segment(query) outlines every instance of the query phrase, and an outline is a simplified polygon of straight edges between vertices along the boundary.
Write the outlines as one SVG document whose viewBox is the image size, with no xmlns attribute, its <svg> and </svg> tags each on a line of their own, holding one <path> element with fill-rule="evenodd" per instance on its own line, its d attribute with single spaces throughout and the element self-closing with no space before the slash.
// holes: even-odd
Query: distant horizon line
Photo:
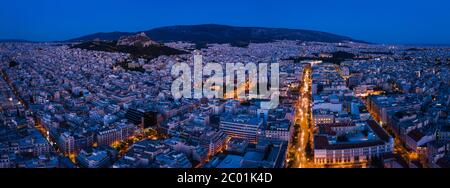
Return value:
<svg viewBox="0 0 450 188">
<path fill-rule="evenodd" d="M 0 38 L 0 43 L 11 42 L 35 43 L 62 43 L 67 42 L 73 39 L 95 34 L 110 33 L 138 33 L 143 32 L 154 29 L 167 27 L 184 26 L 190 26 L 209 25 L 228 26 L 232 27 L 255 28 L 283 29 L 302 30 L 321 32 L 337 35 L 341 36 L 348 37 L 355 40 L 364 41 L 359 39 L 354 39 L 353 37 L 334 33 L 335 32 L 331 32 L 325 31 L 312 29 L 281 27 L 256 26 L 249 26 L 225 24 L 209 23 L 204 23 L 202 24 L 182 24 L 166 25 L 153 27 L 146 30 L 134 31 L 121 31 L 117 30 L 111 31 L 103 31 L 87 33 L 76 37 L 62 40 L 30 40 L 18 38 Z M 379 42 L 365 41 L 374 45 L 392 45 L 415 46 L 449 46 L 450 48 L 450 43 L 377 43 Z"/>
<path fill-rule="evenodd" d="M 67 41 L 69 40 L 43 41 L 34 41 L 22 39 L 1 39 L 0 37 L 0 43 L 42 43 L 71 43 Z M 414 43 L 378 43 L 370 42 L 369 46 L 370 45 L 391 45 L 410 46 L 439 46 L 450 47 L 450 43 L 448 44 L 443 44 L 445 43 L 439 44 L 420 43 L 412 44 Z M 115 32 L 121 32 L 119 31 L 112 31 Z M 103 32 L 99 32 L 97 33 L 101 33 Z M 104 32 L 107 33 L 109 32 Z"/>
</svg>

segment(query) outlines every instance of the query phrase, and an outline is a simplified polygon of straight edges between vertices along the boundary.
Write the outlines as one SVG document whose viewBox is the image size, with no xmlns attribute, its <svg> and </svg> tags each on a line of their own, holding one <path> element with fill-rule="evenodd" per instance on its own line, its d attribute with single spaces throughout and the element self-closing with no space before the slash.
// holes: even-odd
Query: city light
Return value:
<svg viewBox="0 0 450 188">
<path fill-rule="evenodd" d="M 450 49 L 443 46 L 385 45 L 366 42 L 323 32 L 308 32 L 292 29 L 238 27 L 213 25 L 191 25 L 156 28 L 158 32 L 124 33 L 101 33 L 59 43 L 0 42 L 0 135 L 1 167 L 40 168 L 218 168 L 387 168 L 444 167 L 449 158 L 446 148 L 448 144 L 449 95 L 448 86 Z"/>
</svg>

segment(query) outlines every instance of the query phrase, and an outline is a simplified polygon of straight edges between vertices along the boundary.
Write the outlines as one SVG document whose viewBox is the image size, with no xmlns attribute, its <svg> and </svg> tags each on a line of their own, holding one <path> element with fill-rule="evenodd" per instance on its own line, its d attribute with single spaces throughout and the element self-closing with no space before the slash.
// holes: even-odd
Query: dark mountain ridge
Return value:
<svg viewBox="0 0 450 188">
<path fill-rule="evenodd" d="M 120 37 L 132 35 L 143 32 L 156 41 L 162 43 L 166 42 L 181 41 L 190 42 L 202 46 L 207 44 L 216 43 L 222 44 L 229 43 L 234 46 L 246 46 L 250 43 L 255 43 L 272 42 L 278 40 L 297 40 L 309 42 L 309 41 L 334 43 L 339 42 L 354 42 L 367 43 L 347 37 L 319 31 L 297 29 L 275 28 L 253 27 L 241 27 L 212 24 L 204 24 L 202 25 L 180 25 L 155 28 L 147 31 L 142 31 L 134 33 L 130 32 L 122 32 L 98 33 L 68 40 L 72 42 L 81 41 L 103 40 L 107 41 L 118 40 Z"/>
<path fill-rule="evenodd" d="M 94 39 L 96 40 L 83 42 L 70 46 L 73 48 L 77 48 L 89 50 L 111 52 L 118 52 L 127 53 L 131 54 L 133 58 L 141 58 L 152 59 L 162 55 L 174 55 L 187 53 L 184 51 L 168 47 L 162 44 L 157 43 L 152 40 L 143 33 L 139 33 L 141 34 L 120 37 L 118 41 L 112 40 L 113 41 Z"/>
</svg>

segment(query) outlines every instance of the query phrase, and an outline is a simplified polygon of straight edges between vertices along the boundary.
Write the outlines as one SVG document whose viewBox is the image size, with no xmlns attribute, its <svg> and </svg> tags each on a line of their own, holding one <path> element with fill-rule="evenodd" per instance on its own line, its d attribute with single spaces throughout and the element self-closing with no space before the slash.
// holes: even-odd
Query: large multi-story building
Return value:
<svg viewBox="0 0 450 188">
<path fill-rule="evenodd" d="M 75 138 L 67 132 L 61 134 L 57 142 L 58 145 L 62 152 L 66 154 L 71 154 L 75 153 Z"/>
<path fill-rule="evenodd" d="M 328 110 L 324 110 L 318 109 L 313 111 L 313 122 L 316 127 L 319 124 L 327 124 L 334 123 L 336 114 Z"/>
<path fill-rule="evenodd" d="M 284 121 L 278 121 L 268 122 L 266 127 L 263 132 L 263 136 L 268 139 L 270 139 L 282 141 L 289 141 L 291 140 L 294 128 L 293 127 L 291 124 L 291 122 L 287 120 L 282 120 Z"/>
<path fill-rule="evenodd" d="M 314 162 L 317 164 L 325 164 L 329 165 L 336 164 L 348 164 L 363 163 L 368 161 L 373 157 L 379 157 L 385 154 L 392 153 L 394 146 L 394 141 L 374 120 L 368 120 L 370 121 L 347 124 L 328 124 L 318 125 L 321 127 L 319 133 L 314 138 Z"/>
<path fill-rule="evenodd" d="M 113 128 L 106 128 L 105 130 L 97 132 L 96 138 L 97 144 L 97 145 L 101 146 L 104 145 L 108 146 L 118 141 L 123 141 L 130 137 L 131 136 L 133 136 L 135 131 L 136 131 L 137 127 L 131 124 L 123 124 L 116 126 Z"/>
<path fill-rule="evenodd" d="M 158 113 L 154 111 L 150 111 L 142 109 L 128 109 L 126 113 L 126 118 L 130 121 L 136 125 L 141 125 L 142 128 L 154 127 L 158 125 Z"/>
<path fill-rule="evenodd" d="M 245 114 L 231 115 L 229 114 L 221 117 L 220 128 L 222 130 L 230 137 L 241 138 L 246 139 L 250 142 L 252 143 L 256 143 L 258 135 L 261 133 L 261 129 L 263 124 L 263 120 L 253 115 Z"/>
<path fill-rule="evenodd" d="M 83 150 L 81 150 L 76 159 L 77 159 L 77 161 L 82 167 L 89 168 L 102 168 L 107 167 L 110 163 L 110 159 L 111 159 L 107 152 L 102 150 L 101 151 L 93 150 L 90 152 Z"/>
<path fill-rule="evenodd" d="M 218 153 L 222 151 L 225 147 L 226 141 L 227 136 L 226 135 L 223 131 L 219 130 L 220 131 L 209 131 L 204 134 L 200 137 L 200 145 L 204 146 L 203 147 L 208 149 L 208 156 L 213 156 Z"/>
</svg>

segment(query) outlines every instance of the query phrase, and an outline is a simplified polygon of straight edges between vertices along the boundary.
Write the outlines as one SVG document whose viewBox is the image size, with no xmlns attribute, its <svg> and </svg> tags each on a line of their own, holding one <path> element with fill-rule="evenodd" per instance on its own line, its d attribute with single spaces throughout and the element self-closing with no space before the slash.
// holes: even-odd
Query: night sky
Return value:
<svg viewBox="0 0 450 188">
<path fill-rule="evenodd" d="M 450 44 L 450 0 L 375 0 L 368 2 L 368 0 L 303 0 L 280 0 L 276 1 L 262 0 L 222 0 L 169 0 L 159 1 L 129 0 L 125 1 L 109 0 L 0 0 L 0 39 L 22 39 L 34 41 L 45 41 L 64 40 L 98 32 L 123 31 L 140 31 L 162 26 L 211 23 L 241 26 L 255 26 L 293 28 L 317 30 L 343 35 L 358 39 L 376 43 L 395 44 Z"/>
</svg>

